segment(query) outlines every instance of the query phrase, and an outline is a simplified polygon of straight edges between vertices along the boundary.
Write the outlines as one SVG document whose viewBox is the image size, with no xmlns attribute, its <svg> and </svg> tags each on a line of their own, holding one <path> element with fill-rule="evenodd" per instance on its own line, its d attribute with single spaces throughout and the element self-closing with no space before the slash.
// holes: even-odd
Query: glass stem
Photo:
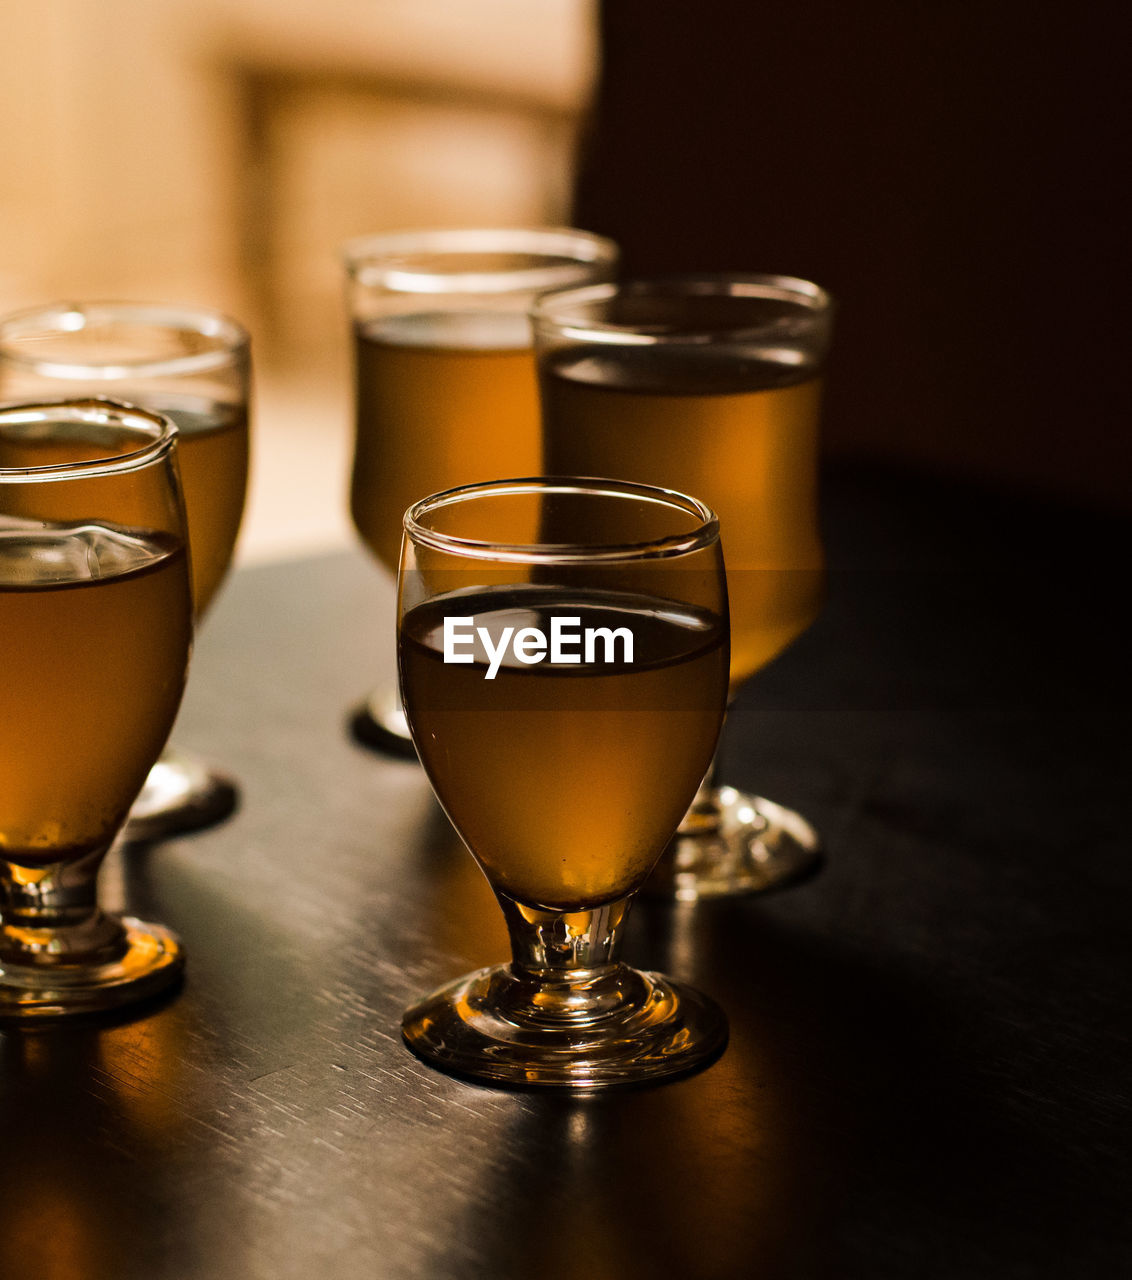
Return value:
<svg viewBox="0 0 1132 1280">
<path fill-rule="evenodd" d="M 101 848 L 79 859 L 34 868 L 0 861 L 0 962 L 42 966 L 102 963 L 116 959 L 126 951 L 126 937 L 121 923 L 99 910 L 96 894 L 98 870 L 107 850 Z"/>
<path fill-rule="evenodd" d="M 499 892 L 499 896 L 510 936 L 514 969 L 539 976 L 556 976 L 575 970 L 592 970 L 617 964 L 621 938 L 621 928 L 631 900 L 626 898 L 589 910 L 559 912 L 527 906 Z"/>
<path fill-rule="evenodd" d="M 622 931 L 631 900 L 630 896 L 589 910 L 558 912 L 525 905 L 497 892 L 509 931 L 513 957 L 509 972 L 512 980 L 501 998 L 512 1018 L 541 1025 L 580 1026 L 623 1010 L 635 995 L 634 976 L 619 960 Z"/>
</svg>

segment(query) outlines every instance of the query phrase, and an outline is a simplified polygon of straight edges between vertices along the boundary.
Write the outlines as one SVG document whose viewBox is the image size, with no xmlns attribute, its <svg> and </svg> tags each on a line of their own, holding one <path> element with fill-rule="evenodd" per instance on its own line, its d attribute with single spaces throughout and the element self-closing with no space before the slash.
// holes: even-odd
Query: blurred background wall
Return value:
<svg viewBox="0 0 1132 1280">
<path fill-rule="evenodd" d="M 0 48 L 6 53 L 0 107 L 0 311 L 67 297 L 190 301 L 220 307 L 243 321 L 253 332 L 258 402 L 252 489 L 239 555 L 247 559 L 348 543 L 345 497 L 350 450 L 350 374 L 339 248 L 351 236 L 400 227 L 563 223 L 569 216 L 576 135 L 595 77 L 596 35 L 592 0 L 198 0 L 40 0 L 0 6 Z"/>
<path fill-rule="evenodd" d="M 350 542 L 344 497 L 349 456 L 349 370 L 338 251 L 346 237 L 403 226 L 574 222 L 617 238 L 631 273 L 699 269 L 768 270 L 812 276 L 835 291 L 840 307 L 825 429 L 828 453 L 879 459 L 1095 506 L 1129 505 L 1124 223 L 1114 208 L 1127 156 L 1125 41 L 1116 5 L 1104 0 L 1066 9 L 996 0 L 912 6 L 891 0 L 796 0 L 788 5 L 748 0 L 344 0 L 40 0 L 1 6 L 0 305 L 5 310 L 67 296 L 185 300 L 219 305 L 254 331 L 259 404 L 252 498 L 240 553 L 243 559 Z"/>
<path fill-rule="evenodd" d="M 1129 47 L 1126 6 L 1107 0 L 1072 5 L 1001 0 L 940 0 L 925 5 L 892 0 L 711 0 L 663 5 L 646 0 L 606 0 L 602 7 L 603 72 L 579 178 L 576 219 L 620 241 L 626 271 L 769 270 L 808 276 L 832 290 L 840 303 L 822 428 L 828 453 L 867 457 L 1083 505 L 1127 509 L 1132 503 L 1128 288 Z"/>
</svg>

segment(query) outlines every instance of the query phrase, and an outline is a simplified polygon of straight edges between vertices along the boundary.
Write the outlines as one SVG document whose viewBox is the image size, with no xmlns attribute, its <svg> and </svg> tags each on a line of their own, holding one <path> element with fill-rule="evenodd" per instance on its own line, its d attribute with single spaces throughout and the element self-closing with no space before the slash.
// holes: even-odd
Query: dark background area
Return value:
<svg viewBox="0 0 1132 1280">
<path fill-rule="evenodd" d="M 811 277 L 832 291 L 840 304 L 823 422 L 828 453 L 898 460 L 947 476 L 978 477 L 1010 489 L 1127 511 L 1130 504 L 1126 301 L 1127 223 L 1116 203 L 1128 154 L 1126 14 L 1114 4 L 892 3 L 803 0 L 790 4 L 726 0 L 664 5 L 645 0 L 607 0 L 602 9 L 603 71 L 581 165 L 574 220 L 621 243 L 626 274 L 646 275 L 695 270 L 767 271 Z"/>
<path fill-rule="evenodd" d="M 743 692 L 722 761 L 722 776 L 790 800 L 790 786 L 828 787 L 827 867 L 812 884 L 763 903 L 814 942 L 805 904 L 844 887 L 828 936 L 841 946 L 865 939 L 873 976 L 864 980 L 845 953 L 829 952 L 809 970 L 774 954 L 773 971 L 813 978 L 787 1005 L 807 1008 L 839 1050 L 822 1049 L 830 1097 L 862 1136 L 842 1189 L 808 1203 L 813 1234 L 829 1242 L 834 1275 L 1116 1275 L 1128 1263 L 1129 1045 L 1115 1009 L 1129 1006 L 1128 857 L 1127 647 L 1121 626 L 1131 490 L 1126 297 L 1127 17 L 1112 4 L 734 2 L 665 5 L 609 0 L 602 6 L 603 70 L 581 161 L 574 220 L 620 242 L 625 275 L 761 270 L 810 277 L 827 287 L 839 302 L 823 418 L 829 604 L 815 627 Z M 916 953 L 924 985 L 881 997 Z M 753 990 L 767 994 L 766 966 L 747 965 Z"/>
</svg>

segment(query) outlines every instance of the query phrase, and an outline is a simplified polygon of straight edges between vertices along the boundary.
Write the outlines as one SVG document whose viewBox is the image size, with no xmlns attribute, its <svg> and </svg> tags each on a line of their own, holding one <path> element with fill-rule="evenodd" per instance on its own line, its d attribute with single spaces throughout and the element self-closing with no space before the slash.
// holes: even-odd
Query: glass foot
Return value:
<svg viewBox="0 0 1132 1280">
<path fill-rule="evenodd" d="M 616 964 L 600 970 L 574 970 L 568 980 L 521 974 L 508 964 L 483 969 L 447 985 L 406 1011 L 401 1030 L 406 1043 L 419 1057 L 445 1071 L 477 1081 L 519 1088 L 553 1088 L 584 1091 L 659 1081 L 688 1073 L 713 1061 L 726 1045 L 728 1030 L 724 1012 L 704 994 L 662 976 Z"/>
<path fill-rule="evenodd" d="M 711 792 L 711 818 L 705 819 L 702 805 L 696 817 L 687 821 L 657 864 L 641 894 L 684 901 L 763 892 L 792 884 L 813 873 L 821 863 L 821 846 L 817 832 L 800 814 L 766 799 L 723 786 Z"/>
<path fill-rule="evenodd" d="M 178 936 L 161 925 L 145 923 L 131 917 L 121 917 L 116 920 L 124 927 L 124 950 L 113 959 L 99 964 L 23 964 L 0 961 L 0 1019 L 43 1019 L 108 1010 L 155 995 L 176 982 L 184 968 L 184 952 Z"/>
<path fill-rule="evenodd" d="M 350 722 L 351 732 L 355 739 L 364 745 L 385 753 L 405 758 L 416 759 L 416 752 L 402 707 L 399 692 L 395 687 L 375 691 L 353 714 Z"/>
<path fill-rule="evenodd" d="M 238 791 L 230 779 L 211 771 L 200 759 L 175 751 L 166 751 L 152 768 L 141 792 L 131 809 L 122 834 L 126 843 L 147 843 L 211 826 L 229 817 L 234 811 L 238 802 Z"/>
</svg>

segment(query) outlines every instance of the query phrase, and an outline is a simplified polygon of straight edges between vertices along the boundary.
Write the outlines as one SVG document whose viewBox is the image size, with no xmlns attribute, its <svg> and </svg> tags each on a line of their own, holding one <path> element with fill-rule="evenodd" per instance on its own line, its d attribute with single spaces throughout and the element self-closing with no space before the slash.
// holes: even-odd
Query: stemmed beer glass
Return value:
<svg viewBox="0 0 1132 1280">
<path fill-rule="evenodd" d="M 573 229 L 501 228 L 408 231 L 363 237 L 346 243 L 344 255 L 354 340 L 356 429 L 350 504 L 354 526 L 370 551 L 394 576 L 397 571 L 405 509 L 425 495 L 460 485 L 540 472 L 537 384 L 527 311 L 538 291 L 609 278 L 617 253 L 610 241 Z M 390 685 L 371 694 L 353 722 L 355 734 L 372 746 L 412 755 L 397 688 Z"/>
<path fill-rule="evenodd" d="M 792 277 L 753 275 L 695 276 L 563 290 L 544 295 L 533 308 L 543 421 L 544 470 L 549 474 L 602 475 L 693 492 L 708 502 L 720 517 L 731 611 L 731 694 L 811 624 L 821 604 L 823 557 L 817 518 L 817 436 L 822 367 L 830 339 L 831 299 L 819 286 Z M 819 853 L 818 836 L 802 816 L 769 800 L 716 785 L 712 769 L 648 889 L 686 900 L 766 889 L 796 877 L 815 863 Z"/>
<path fill-rule="evenodd" d="M 459 488 L 417 502 L 405 516 L 398 603 L 399 664 L 405 711 L 420 758 L 441 803 L 497 895 L 511 935 L 513 962 L 476 972 L 441 989 L 405 1012 L 402 1034 L 412 1050 L 444 1070 L 497 1084 L 591 1089 L 681 1074 L 713 1057 L 726 1041 L 726 1019 L 706 996 L 659 975 L 628 969 L 617 957 L 628 906 L 677 827 L 713 755 L 726 702 L 728 662 L 727 594 L 716 518 L 700 501 L 628 482 L 558 479 L 505 481 Z"/>
<path fill-rule="evenodd" d="M 176 432 L 169 422 L 152 413 L 96 400 L 0 409 L 0 784 L 0 1017 L 42 1017 L 107 1008 L 155 992 L 175 978 L 184 961 L 177 937 L 160 926 L 105 914 L 97 906 L 96 873 L 172 727 L 181 698 L 192 636 L 192 604 L 184 511 L 176 465 Z"/>
<path fill-rule="evenodd" d="M 244 509 L 248 475 L 249 337 L 239 324 L 209 309 L 161 304 L 104 302 L 76 303 L 64 302 L 0 317 L 0 401 L 104 395 L 141 406 L 170 418 L 179 428 L 178 450 L 191 548 L 192 582 L 197 621 L 205 613 L 229 567 Z M 152 771 L 130 815 L 126 838 L 143 842 L 210 825 L 231 814 L 238 796 L 232 781 L 185 752 L 165 751 Z"/>
</svg>

